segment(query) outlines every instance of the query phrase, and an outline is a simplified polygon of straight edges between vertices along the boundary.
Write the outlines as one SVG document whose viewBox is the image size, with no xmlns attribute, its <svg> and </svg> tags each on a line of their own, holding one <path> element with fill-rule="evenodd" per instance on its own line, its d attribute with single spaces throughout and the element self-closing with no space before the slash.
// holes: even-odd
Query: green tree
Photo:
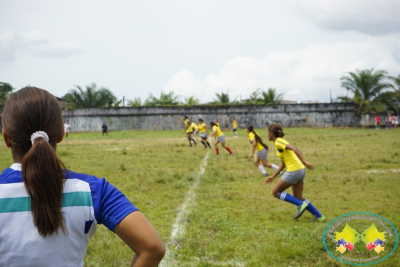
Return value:
<svg viewBox="0 0 400 267">
<path fill-rule="evenodd" d="M 135 100 L 128 100 L 128 105 L 132 107 L 141 107 L 142 105 L 142 103 L 141 98 L 136 97 L 136 98 L 133 99 Z"/>
<path fill-rule="evenodd" d="M 263 91 L 262 92 L 262 104 L 279 104 L 282 102 L 283 98 L 283 94 L 277 94 L 275 88 L 269 88 L 267 92 Z"/>
<path fill-rule="evenodd" d="M 1 83 L 0 81 L 0 108 L 3 108 L 9 96 L 12 92 L 14 88 L 9 84 L 7 83 Z"/>
<path fill-rule="evenodd" d="M 84 90 L 79 86 L 75 86 L 76 88 L 69 91 L 63 98 L 67 101 L 69 108 L 75 109 L 76 108 L 100 108 L 109 107 L 113 106 L 113 103 L 117 103 L 115 95 L 111 91 L 104 87 L 97 89 L 95 82 L 90 85 L 86 86 L 86 90 Z"/>
<path fill-rule="evenodd" d="M 214 99 L 214 103 L 219 104 L 226 104 L 235 103 L 237 98 L 237 97 L 232 101 L 230 100 L 229 91 L 228 89 L 227 93 L 220 92 L 222 93 L 218 94 L 220 93 L 215 93 L 216 95 L 216 99 Z"/>
<path fill-rule="evenodd" d="M 190 107 L 190 106 L 199 105 L 200 103 L 200 101 L 196 98 L 193 96 L 189 96 L 191 97 L 185 98 L 185 100 L 183 104 Z"/>
<path fill-rule="evenodd" d="M 400 74 L 396 77 L 391 77 L 390 75 L 389 79 L 395 84 L 393 85 L 394 91 L 392 97 L 393 101 L 390 102 L 394 105 L 388 105 L 394 108 L 392 109 L 395 109 L 396 113 L 399 113 L 400 109 Z"/>
<path fill-rule="evenodd" d="M 390 90 L 394 86 L 383 81 L 388 78 L 387 76 L 387 72 L 382 70 L 366 69 L 364 70 L 358 70 L 355 72 L 349 72 L 348 74 L 341 77 L 341 86 L 353 93 L 353 97 L 349 98 L 344 96 L 339 96 L 338 100 L 342 101 L 347 100 L 345 101 L 351 100 L 358 105 L 356 110 L 357 114 L 365 114 L 371 112 L 380 112 L 385 111 L 386 107 L 384 104 L 391 103 L 392 93 Z"/>
<path fill-rule="evenodd" d="M 174 106 L 179 105 L 179 101 L 178 100 L 179 96 L 175 96 L 173 91 L 172 93 L 172 91 L 168 93 L 167 94 L 162 92 L 160 93 L 160 97 L 158 98 L 150 94 L 149 98 L 147 99 L 146 100 L 144 104 L 146 106 Z"/>
<path fill-rule="evenodd" d="M 261 103 L 261 98 L 260 100 L 261 91 L 260 93 L 261 89 L 259 87 L 258 89 L 251 93 L 250 96 L 249 101 L 248 99 L 247 104 L 257 104 Z"/>
</svg>

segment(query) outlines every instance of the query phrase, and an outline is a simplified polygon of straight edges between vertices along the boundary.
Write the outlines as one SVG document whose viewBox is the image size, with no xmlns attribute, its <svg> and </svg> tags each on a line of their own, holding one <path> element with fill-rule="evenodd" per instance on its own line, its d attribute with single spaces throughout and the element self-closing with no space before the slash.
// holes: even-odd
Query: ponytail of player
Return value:
<svg viewBox="0 0 400 267">
<path fill-rule="evenodd" d="M 65 166 L 61 161 L 56 154 L 56 144 L 62 140 L 64 132 L 61 108 L 56 98 L 45 90 L 33 87 L 26 87 L 12 94 L 6 103 L 2 115 L 3 135 L 7 145 L 11 150 L 13 157 L 15 163 L 22 163 L 22 174 L 25 187 L 30 198 L 31 210 L 34 224 L 41 236 L 45 237 L 54 233 L 58 233 L 59 229 L 66 233 L 66 231 L 61 210 L 64 181 L 63 169 L 66 170 Z"/>
<path fill-rule="evenodd" d="M 268 145 L 267 145 L 264 143 L 263 142 L 261 137 L 257 134 L 256 133 L 254 130 L 254 126 L 253 125 L 249 125 L 247 128 L 248 130 L 254 134 L 256 142 L 260 143 L 264 148 L 268 150 Z"/>
</svg>

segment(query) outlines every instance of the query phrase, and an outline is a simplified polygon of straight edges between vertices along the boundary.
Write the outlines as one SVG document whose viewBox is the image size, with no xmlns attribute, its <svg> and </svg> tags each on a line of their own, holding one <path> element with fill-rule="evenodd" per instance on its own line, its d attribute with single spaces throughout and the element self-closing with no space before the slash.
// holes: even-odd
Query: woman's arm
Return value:
<svg viewBox="0 0 400 267">
<path fill-rule="evenodd" d="M 315 167 L 311 163 L 307 162 L 299 149 L 293 145 L 287 144 L 286 147 L 286 149 L 294 151 L 294 152 L 301 161 L 308 169 L 313 170 Z"/>
<path fill-rule="evenodd" d="M 210 135 L 212 136 L 216 135 L 216 130 L 213 130 L 213 133 Z"/>
<path fill-rule="evenodd" d="M 253 157 L 254 155 L 255 149 L 257 144 L 256 140 L 253 140 L 252 143 L 252 151 L 250 155 L 250 157 Z"/>
<path fill-rule="evenodd" d="M 270 176 L 265 179 L 265 183 L 269 183 L 273 181 L 277 175 L 281 173 L 281 171 L 285 168 L 285 164 L 282 162 L 278 169 L 276 170 L 274 174 Z"/>
<path fill-rule="evenodd" d="M 158 266 L 165 253 L 165 248 L 163 242 L 157 232 L 140 211 L 135 211 L 126 216 L 115 228 L 115 232 L 135 253 L 131 265 L 136 267 L 143 266 Z"/>
</svg>

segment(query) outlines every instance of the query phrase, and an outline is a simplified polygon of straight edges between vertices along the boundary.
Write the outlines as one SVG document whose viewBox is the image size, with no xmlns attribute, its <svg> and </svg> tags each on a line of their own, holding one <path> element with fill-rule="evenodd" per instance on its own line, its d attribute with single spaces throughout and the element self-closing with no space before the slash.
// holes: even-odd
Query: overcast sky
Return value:
<svg viewBox="0 0 400 267">
<path fill-rule="evenodd" d="M 396 76 L 400 74 L 400 0 L 288 0 L 284 1 L 258 0 L 206 0 L 200 1 L 180 0 L 148 1 L 124 0 L 103 1 L 81 0 L 58 1 L 50 0 L 0 0 L 0 81 L 9 83 L 17 89 L 30 85 L 45 89 L 60 97 L 78 85 L 83 87 L 93 82 L 109 89 L 119 98 L 133 99 L 139 96 L 143 101 L 151 94 L 159 96 L 161 91 L 166 93 L 173 91 L 183 101 L 185 97 L 194 96 L 203 103 L 214 100 L 215 93 L 228 92 L 231 98 L 245 99 L 258 88 L 265 90 L 272 87 L 284 95 L 284 99 L 299 101 L 315 100 L 326 102 L 340 95 L 346 95 L 346 90 L 340 87 L 340 77 L 350 71 L 372 68 L 388 71 L 389 75 Z"/>
</svg>

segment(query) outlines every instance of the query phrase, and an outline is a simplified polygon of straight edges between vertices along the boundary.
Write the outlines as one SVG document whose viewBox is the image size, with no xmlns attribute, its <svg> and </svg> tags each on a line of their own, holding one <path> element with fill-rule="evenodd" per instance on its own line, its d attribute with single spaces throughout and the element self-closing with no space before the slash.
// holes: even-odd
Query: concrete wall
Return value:
<svg viewBox="0 0 400 267">
<path fill-rule="evenodd" d="M 257 105 L 251 106 L 247 105 L 215 106 L 197 106 L 189 108 L 179 107 L 150 107 L 130 108 L 108 109 L 92 109 L 64 110 L 63 115 L 65 120 L 69 120 L 72 127 L 72 131 L 78 132 L 85 131 L 101 131 L 101 126 L 103 122 L 107 124 L 110 131 L 117 130 L 172 130 L 183 129 L 182 117 L 185 115 L 197 123 L 197 119 L 202 118 L 209 126 L 209 122 L 217 118 L 221 124 L 221 128 L 231 128 L 230 118 L 237 118 L 239 128 L 245 128 L 248 124 L 252 124 L 257 128 L 267 127 L 269 124 L 277 122 L 281 124 L 285 127 L 310 127 L 351 126 L 361 126 L 361 117 L 354 114 L 354 104 L 336 103 L 318 104 L 293 104 L 271 105 L 263 106 Z"/>
</svg>

